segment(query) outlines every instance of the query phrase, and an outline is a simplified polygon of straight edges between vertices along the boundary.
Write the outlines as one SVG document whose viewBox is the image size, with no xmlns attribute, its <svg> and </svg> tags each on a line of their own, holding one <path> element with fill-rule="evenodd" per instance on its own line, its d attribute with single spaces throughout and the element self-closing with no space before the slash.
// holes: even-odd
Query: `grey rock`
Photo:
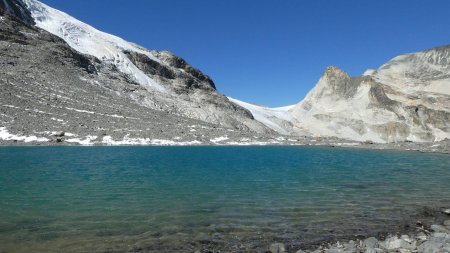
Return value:
<svg viewBox="0 0 450 253">
<path fill-rule="evenodd" d="M 445 220 L 443 224 L 448 227 L 449 225 L 450 227 L 450 220 L 446 220 L 446 222 Z"/>
<path fill-rule="evenodd" d="M 408 242 L 395 236 L 396 237 L 390 237 L 388 238 L 384 241 L 379 243 L 379 246 L 384 249 L 389 250 L 396 250 L 401 248 L 408 249 L 413 249 L 416 247 L 416 243 L 415 242 L 411 243 Z"/>
<path fill-rule="evenodd" d="M 450 232 L 445 226 L 439 225 L 431 225 L 430 229 L 435 232 L 442 233 L 448 233 Z"/>
<path fill-rule="evenodd" d="M 421 232 L 419 232 L 416 236 L 417 240 L 423 241 L 428 239 L 428 237 L 425 233 Z"/>
<path fill-rule="evenodd" d="M 284 244 L 280 243 L 273 243 L 275 244 L 271 244 L 269 248 L 269 251 L 273 253 L 283 253 L 285 252 L 285 248 Z"/>
<path fill-rule="evenodd" d="M 65 133 L 64 131 L 59 131 L 55 133 L 54 136 L 57 137 L 62 137 L 66 134 Z"/>
<path fill-rule="evenodd" d="M 375 237 L 371 237 L 366 239 L 363 241 L 363 246 L 369 248 L 376 248 L 378 245 L 378 241 Z"/>
<path fill-rule="evenodd" d="M 431 241 L 426 241 L 417 247 L 418 252 L 421 253 L 441 253 L 443 248 L 444 244 L 442 243 Z"/>
</svg>

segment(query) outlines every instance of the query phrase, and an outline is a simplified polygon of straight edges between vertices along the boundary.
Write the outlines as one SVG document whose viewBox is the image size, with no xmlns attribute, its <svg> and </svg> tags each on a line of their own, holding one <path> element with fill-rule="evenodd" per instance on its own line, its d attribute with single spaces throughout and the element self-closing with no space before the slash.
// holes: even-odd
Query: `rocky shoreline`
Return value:
<svg viewBox="0 0 450 253">
<path fill-rule="evenodd" d="M 332 138 L 317 138 L 309 137 L 293 138 L 295 137 L 286 138 L 281 136 L 275 137 L 242 135 L 230 132 L 226 135 L 217 137 L 211 136 L 201 139 L 196 139 L 189 135 L 187 138 L 171 139 L 157 139 L 135 138 L 124 139 L 119 141 L 109 140 L 107 135 L 98 141 L 92 140 L 88 136 L 73 138 L 66 136 L 62 133 L 51 134 L 45 141 L 39 141 L 33 140 L 26 142 L 19 138 L 4 139 L 0 138 L 0 146 L 304 146 L 321 147 L 344 148 L 351 148 L 380 150 L 413 151 L 425 153 L 433 153 L 450 154 L 450 140 L 446 140 L 438 142 L 424 143 L 409 142 L 387 143 L 379 143 L 357 142 Z"/>
<path fill-rule="evenodd" d="M 410 227 L 406 226 L 404 231 L 387 234 L 380 233 L 377 237 L 369 237 L 359 239 L 329 242 L 323 242 L 319 244 L 313 244 L 306 247 L 306 249 L 289 249 L 282 243 L 272 243 L 266 253 L 283 253 L 287 252 L 304 253 L 391 253 L 395 252 L 402 253 L 446 253 L 450 252 L 450 208 L 442 208 L 438 211 L 429 209 L 424 209 L 419 217 L 421 217 L 428 221 L 424 221 L 417 219 L 415 227 Z M 427 224 L 431 219 L 433 223 Z"/>
</svg>

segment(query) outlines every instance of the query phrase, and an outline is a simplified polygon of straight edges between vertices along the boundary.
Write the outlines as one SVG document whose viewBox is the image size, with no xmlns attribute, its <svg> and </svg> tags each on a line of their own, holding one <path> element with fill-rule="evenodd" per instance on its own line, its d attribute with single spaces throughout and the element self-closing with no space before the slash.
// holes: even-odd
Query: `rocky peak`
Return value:
<svg viewBox="0 0 450 253">
<path fill-rule="evenodd" d="M 26 7 L 26 5 L 21 1 L 23 0 L 0 0 L 0 14 L 1 16 L 8 15 L 12 16 L 29 25 L 34 25 L 35 23 L 32 17 L 30 12 Z"/>
<path fill-rule="evenodd" d="M 328 66 L 323 75 L 323 77 L 328 79 L 328 80 L 332 81 L 336 80 L 349 79 L 350 77 L 346 72 L 339 68 L 335 66 Z"/>
<path fill-rule="evenodd" d="M 331 88 L 331 93 L 337 95 L 342 98 L 349 98 L 353 96 L 356 92 L 359 86 L 364 79 L 365 78 L 354 77 L 350 77 L 346 72 L 339 68 L 334 66 L 329 66 L 322 77 L 322 81 L 326 83 L 326 87 Z"/>
</svg>

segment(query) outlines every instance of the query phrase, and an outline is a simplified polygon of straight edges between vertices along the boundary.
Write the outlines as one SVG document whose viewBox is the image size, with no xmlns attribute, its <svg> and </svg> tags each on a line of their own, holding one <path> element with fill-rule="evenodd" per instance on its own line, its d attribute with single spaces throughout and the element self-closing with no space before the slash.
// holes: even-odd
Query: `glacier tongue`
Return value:
<svg viewBox="0 0 450 253">
<path fill-rule="evenodd" d="M 147 56 L 157 62 L 161 62 L 149 52 L 139 47 L 116 36 L 102 32 L 76 19 L 65 13 L 50 7 L 36 0 L 23 0 L 35 21 L 37 26 L 63 39 L 73 48 L 81 53 L 94 56 L 104 62 L 113 64 L 123 73 L 131 77 L 138 83 L 152 90 L 163 92 L 168 92 L 164 87 L 146 75 L 129 60 L 124 53 L 124 51 L 133 51 Z"/>
<path fill-rule="evenodd" d="M 229 97 L 227 98 L 234 103 L 250 111 L 255 119 L 255 120 L 259 121 L 268 127 L 274 130 L 279 133 L 284 135 L 289 134 L 290 125 L 293 120 L 293 118 L 288 111 L 294 106 L 288 106 L 276 108 L 270 108 L 256 105 L 248 103 Z"/>
</svg>

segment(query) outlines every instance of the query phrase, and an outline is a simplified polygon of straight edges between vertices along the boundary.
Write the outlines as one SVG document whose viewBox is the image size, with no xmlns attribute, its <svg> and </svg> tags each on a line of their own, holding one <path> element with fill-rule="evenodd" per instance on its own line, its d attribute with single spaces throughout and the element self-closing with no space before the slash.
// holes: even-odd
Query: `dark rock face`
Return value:
<svg viewBox="0 0 450 253">
<path fill-rule="evenodd" d="M 398 105 L 399 105 L 399 103 L 395 101 L 390 99 L 386 94 L 383 88 L 379 83 L 373 82 L 369 92 L 369 98 L 372 103 L 372 104 L 389 109 L 391 109 Z"/>
<path fill-rule="evenodd" d="M 166 51 L 153 51 L 151 52 L 160 62 L 153 60 L 148 56 L 137 52 L 125 51 L 126 56 L 130 59 L 133 64 L 150 77 L 157 80 L 166 87 L 174 91 L 178 94 L 189 94 L 195 92 L 198 90 L 202 90 L 210 92 L 215 92 L 216 90 L 214 83 L 209 77 L 190 65 L 184 60 Z"/>
<path fill-rule="evenodd" d="M 0 15 L 8 15 L 12 16 L 25 23 L 29 25 L 34 25 L 35 23 L 33 19 L 29 10 L 27 9 L 25 4 L 20 0 L 0 0 Z"/>
<path fill-rule="evenodd" d="M 127 56 L 132 62 L 135 65 L 146 74 L 151 75 L 157 75 L 166 79 L 174 79 L 176 78 L 176 74 L 170 69 L 163 65 L 151 59 L 146 55 L 135 52 L 129 51 L 124 51 Z"/>
<path fill-rule="evenodd" d="M 195 68 L 190 65 L 183 59 L 167 51 L 153 51 L 152 54 L 163 62 L 174 68 L 183 70 L 187 74 L 182 74 L 181 77 L 186 80 L 185 82 L 188 87 L 192 86 L 196 88 L 209 89 L 216 89 L 215 85 L 211 78 L 203 73 L 199 70 Z"/>
</svg>

